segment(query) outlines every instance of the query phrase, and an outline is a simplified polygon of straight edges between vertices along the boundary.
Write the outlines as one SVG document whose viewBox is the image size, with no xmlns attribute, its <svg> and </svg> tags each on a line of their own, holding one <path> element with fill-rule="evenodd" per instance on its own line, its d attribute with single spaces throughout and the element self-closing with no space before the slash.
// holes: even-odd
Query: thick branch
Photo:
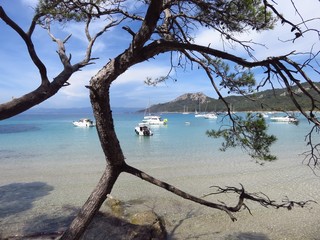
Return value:
<svg viewBox="0 0 320 240">
<path fill-rule="evenodd" d="M 182 52 L 186 50 L 193 51 L 201 53 L 205 53 L 212 56 L 226 60 L 228 60 L 245 67 L 251 68 L 261 66 L 268 66 L 273 61 L 286 59 L 287 55 L 275 57 L 271 57 L 264 60 L 260 61 L 251 62 L 237 56 L 215 49 L 208 47 L 195 44 L 188 44 L 169 41 L 162 40 L 158 40 L 153 42 L 147 46 L 142 49 L 141 57 L 146 57 L 140 61 L 148 59 L 158 54 L 171 51 L 180 51 Z"/>
<path fill-rule="evenodd" d="M 151 3 L 150 3 L 144 20 L 140 29 L 134 38 L 133 43 L 133 48 L 136 49 L 140 49 L 150 38 L 156 27 L 159 18 L 162 11 L 163 0 L 151 0 Z"/>
<path fill-rule="evenodd" d="M 48 85 L 42 85 L 33 91 L 18 98 L 15 98 L 10 101 L 6 103 L 0 104 L 0 120 L 6 119 L 14 116 L 23 112 L 55 95 L 59 89 L 63 87 L 74 71 L 64 70 L 55 78 L 53 82 Z"/>
<path fill-rule="evenodd" d="M 2 7 L 0 5 L 0 18 L 16 31 L 23 40 L 28 48 L 29 54 L 36 67 L 38 67 L 42 81 L 41 86 L 34 90 L 18 98 L 14 98 L 10 101 L 0 105 L 0 120 L 6 119 L 23 112 L 55 95 L 62 87 L 67 85 L 67 82 L 73 73 L 77 71 L 81 68 L 89 64 L 92 59 L 91 56 L 91 52 L 93 45 L 98 37 L 102 35 L 107 29 L 120 23 L 123 19 L 116 21 L 112 21 L 108 24 L 90 40 L 87 49 L 86 54 L 83 60 L 71 66 L 70 57 L 67 56 L 65 48 L 65 44 L 71 35 L 70 35 L 64 40 L 57 39 L 50 31 L 50 22 L 45 27 L 48 31 L 48 33 L 52 40 L 57 43 L 58 48 L 57 52 L 64 67 L 64 70 L 50 83 L 47 77 L 47 72 L 45 66 L 38 57 L 36 53 L 31 39 L 31 35 L 35 27 L 35 20 L 37 17 L 36 15 L 34 19 L 27 35 L 14 21 L 13 21 L 8 17 Z"/>
<path fill-rule="evenodd" d="M 27 47 L 30 56 L 32 60 L 38 69 L 40 73 L 42 81 L 43 86 L 44 85 L 49 83 L 49 81 L 47 77 L 47 71 L 45 66 L 39 58 L 35 50 L 33 43 L 31 39 L 31 35 L 26 34 L 13 20 L 7 16 L 3 8 L 0 5 L 0 18 L 8 25 L 19 34 L 24 41 Z M 29 34 L 32 33 L 33 28 L 31 28 Z"/>
</svg>

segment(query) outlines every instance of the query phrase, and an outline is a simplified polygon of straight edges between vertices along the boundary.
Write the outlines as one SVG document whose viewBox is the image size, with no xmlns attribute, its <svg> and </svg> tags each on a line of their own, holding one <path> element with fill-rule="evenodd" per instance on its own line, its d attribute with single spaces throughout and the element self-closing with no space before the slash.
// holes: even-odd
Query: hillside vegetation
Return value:
<svg viewBox="0 0 320 240">
<path fill-rule="evenodd" d="M 284 89 L 274 89 L 263 91 L 247 96 L 229 96 L 224 99 L 229 103 L 232 110 L 237 111 L 293 111 L 297 110 L 290 98 L 288 92 Z M 159 112 L 192 112 L 196 111 L 201 112 L 220 112 L 228 110 L 222 100 L 212 98 L 207 96 L 202 93 L 187 93 L 182 95 L 170 102 L 153 105 L 147 110 L 152 113 Z M 310 110 L 312 105 L 309 98 L 299 90 L 297 86 L 293 86 L 292 89 L 300 105 L 306 110 Z M 307 83 L 303 83 L 303 84 L 312 96 L 318 101 L 320 101 L 320 96 L 312 89 L 308 88 Z M 320 84 L 314 84 L 320 88 Z"/>
</svg>

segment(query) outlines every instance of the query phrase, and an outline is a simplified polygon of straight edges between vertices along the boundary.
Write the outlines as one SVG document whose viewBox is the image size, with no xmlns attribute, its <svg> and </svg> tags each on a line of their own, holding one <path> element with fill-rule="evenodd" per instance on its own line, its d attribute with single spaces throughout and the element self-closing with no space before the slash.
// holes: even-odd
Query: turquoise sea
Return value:
<svg viewBox="0 0 320 240">
<path fill-rule="evenodd" d="M 81 128 L 72 126 L 72 122 L 83 117 L 93 118 L 89 112 L 78 111 L 74 110 L 70 113 L 66 111 L 53 110 L 49 111 L 26 113 L 0 122 L 0 157 L 1 165 L 8 164 L 17 164 L 26 162 L 39 163 L 47 163 L 51 162 L 58 163 L 87 161 L 92 158 L 98 161 L 104 161 L 95 128 Z M 228 159 L 230 154 L 235 154 L 238 158 L 242 152 L 232 150 L 222 153 L 218 150 L 221 142 L 217 139 L 208 138 L 205 134 L 206 130 L 217 129 L 222 125 L 222 117 L 215 119 L 194 118 L 194 114 L 163 113 L 161 118 L 167 118 L 169 123 L 165 126 L 156 126 L 151 128 L 155 135 L 151 137 L 140 137 L 135 135 L 134 128 L 143 118 L 143 114 L 134 112 L 119 112 L 114 114 L 115 125 L 117 134 L 128 162 L 138 162 L 167 161 L 186 162 L 198 159 L 217 159 L 221 158 Z M 298 126 L 293 124 L 270 122 L 267 117 L 269 132 L 277 136 L 278 140 L 273 149 L 276 154 L 282 154 L 284 149 L 288 152 L 299 154 L 305 149 L 304 138 L 310 128 L 309 123 L 301 117 Z"/>
<path fill-rule="evenodd" d="M 55 231 L 60 227 L 60 223 L 71 219 L 61 220 L 60 214 L 68 212 L 73 208 L 80 207 L 84 202 L 99 179 L 105 163 L 95 128 L 81 128 L 73 126 L 72 121 L 85 117 L 93 118 L 89 111 L 75 110 L 40 110 L 28 112 L 0 122 L 0 236 L 10 236 L 11 232 Z M 241 171 L 242 177 L 247 171 L 242 165 L 257 169 L 257 164 L 253 161 L 240 149 L 235 149 L 225 152 L 218 151 L 222 140 L 209 138 L 205 134 L 206 130 L 217 129 L 222 126 L 222 116 L 215 119 L 194 118 L 194 114 L 164 113 L 160 116 L 168 119 L 168 125 L 151 127 L 154 135 L 150 137 L 143 137 L 135 135 L 134 128 L 143 118 L 143 113 L 123 111 L 114 113 L 116 131 L 125 156 L 128 163 L 167 181 L 175 181 L 183 187 L 188 184 L 192 186 L 192 177 L 200 174 L 203 179 L 211 174 L 207 168 L 213 163 L 218 166 L 214 173 L 223 176 Z M 307 121 L 300 117 L 299 125 L 272 122 L 267 118 L 269 132 L 277 136 L 278 140 L 272 150 L 278 157 L 278 165 L 282 162 L 294 162 L 295 166 L 301 164 L 304 157 L 300 154 L 308 149 L 304 140 L 311 127 Z M 137 197 L 144 185 L 137 186 L 131 178 L 127 183 L 132 192 L 120 188 L 119 195 L 124 198 Z M 36 221 L 34 225 L 26 230 L 25 221 Z M 38 195 L 31 192 L 35 189 L 41 190 Z M 260 169 L 257 171 L 274 171 L 267 168 Z M 197 191 L 202 192 L 203 188 L 193 187 Z M 43 214 L 51 214 L 50 221 Z M 267 181 L 274 182 L 271 176 Z M 201 166 L 201 170 L 197 171 L 197 166 Z M 273 162 L 266 165 L 272 166 Z M 68 211 L 64 206 L 69 206 Z"/>
</svg>

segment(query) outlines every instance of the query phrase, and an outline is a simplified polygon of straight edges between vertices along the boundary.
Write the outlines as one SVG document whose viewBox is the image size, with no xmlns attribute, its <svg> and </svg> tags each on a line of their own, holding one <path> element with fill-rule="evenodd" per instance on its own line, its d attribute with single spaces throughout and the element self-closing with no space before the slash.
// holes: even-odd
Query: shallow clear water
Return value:
<svg viewBox="0 0 320 240">
<path fill-rule="evenodd" d="M 85 117 L 93 117 L 89 114 L 60 111 L 41 114 L 25 114 L 0 122 L 0 235 L 7 236 L 14 232 L 50 231 L 65 226 L 76 208 L 82 205 L 99 179 L 105 163 L 95 128 L 81 128 L 72 126 L 72 121 Z M 285 175 L 286 169 L 290 170 L 289 161 L 294 166 L 301 164 L 303 157 L 299 154 L 307 150 L 304 138 L 310 127 L 307 121 L 302 119 L 297 126 L 292 124 L 268 122 L 270 132 L 278 137 L 277 144 L 271 148 L 279 158 L 276 164 L 262 168 L 251 162 L 249 157 L 240 149 L 235 149 L 225 152 L 218 151 L 222 140 L 209 138 L 204 133 L 210 129 L 218 129 L 221 125 L 221 117 L 212 120 L 201 118 L 195 118 L 193 114 L 163 114 L 162 117 L 168 119 L 168 125 L 151 127 L 154 135 L 150 137 L 143 137 L 135 135 L 134 128 L 143 118 L 143 114 L 137 113 L 119 113 L 114 115 L 116 131 L 127 162 L 144 170 L 161 179 L 174 183 L 183 188 L 189 188 L 199 194 L 203 193 L 203 188 L 199 186 L 198 182 L 192 180 L 192 176 L 196 176 L 208 186 L 212 173 L 218 175 L 215 179 L 218 183 L 228 178 L 228 182 L 223 184 L 238 184 L 240 180 L 248 186 L 255 187 L 255 183 L 265 184 L 266 189 L 270 183 L 278 184 L 272 173 L 278 172 Z M 154 189 L 136 179 L 121 177 L 124 184 L 117 183 L 115 194 L 125 199 L 130 199 L 144 195 L 157 196 Z M 25 222 L 33 222 L 26 231 Z M 297 175 L 285 177 L 294 181 Z M 280 164 L 285 161 L 285 168 Z M 211 169 L 213 162 L 215 169 Z M 172 212 L 179 211 L 172 208 Z"/>
<path fill-rule="evenodd" d="M 0 164 L 11 164 L 28 163 L 47 164 L 51 162 L 58 163 L 79 163 L 83 161 L 104 161 L 97 134 L 95 128 L 81 128 L 72 126 L 72 121 L 84 117 L 93 116 L 74 113 L 70 114 L 57 112 L 46 114 L 25 114 L 0 122 Z M 134 128 L 142 119 L 144 115 L 137 113 L 124 113 L 114 115 L 116 131 L 128 163 L 158 163 L 171 162 L 180 163 L 196 161 L 217 161 L 236 157 L 247 158 L 240 149 L 223 152 L 218 151 L 222 140 L 206 137 L 205 130 L 218 129 L 221 125 L 221 117 L 213 120 L 201 118 L 195 118 L 193 114 L 163 114 L 162 117 L 168 119 L 168 126 L 152 126 L 154 136 L 150 137 L 135 136 Z M 277 144 L 272 147 L 273 152 L 281 158 L 289 153 L 297 156 L 307 149 L 304 138 L 310 127 L 306 120 L 301 120 L 298 126 L 292 124 L 269 122 L 269 132 L 277 136 Z"/>
</svg>

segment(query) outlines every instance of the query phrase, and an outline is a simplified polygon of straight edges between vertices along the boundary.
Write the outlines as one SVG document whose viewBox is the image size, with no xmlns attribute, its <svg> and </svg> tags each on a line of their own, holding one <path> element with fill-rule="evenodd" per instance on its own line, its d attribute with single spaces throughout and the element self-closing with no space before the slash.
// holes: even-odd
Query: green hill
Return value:
<svg viewBox="0 0 320 240">
<path fill-rule="evenodd" d="M 246 96 L 232 96 L 224 97 L 234 111 L 293 111 L 297 110 L 290 98 L 286 89 L 272 89 L 274 90 L 269 90 L 258 92 L 254 94 Z M 187 93 L 180 96 L 172 101 L 165 103 L 153 105 L 147 110 L 152 113 L 159 112 L 195 112 L 193 111 L 204 112 L 221 112 L 226 111 L 226 107 L 222 100 L 211 98 L 201 93 Z M 310 110 L 312 105 L 310 99 L 296 86 L 292 87 L 292 88 L 297 100 L 304 110 Z M 311 89 L 308 83 L 304 83 L 302 84 L 310 95 L 314 97 L 319 102 L 315 103 L 319 106 L 320 96 L 315 90 Z M 315 83 L 316 86 L 320 88 L 320 83 Z M 315 109 L 319 111 L 319 108 Z"/>
</svg>

